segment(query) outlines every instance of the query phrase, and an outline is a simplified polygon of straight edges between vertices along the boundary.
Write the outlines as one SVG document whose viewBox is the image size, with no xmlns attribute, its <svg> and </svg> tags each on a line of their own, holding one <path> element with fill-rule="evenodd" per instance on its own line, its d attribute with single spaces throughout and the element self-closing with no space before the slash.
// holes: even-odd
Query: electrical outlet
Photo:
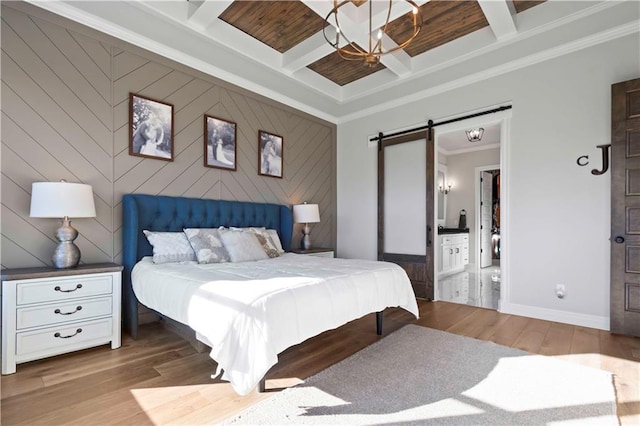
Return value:
<svg viewBox="0 0 640 426">
<path fill-rule="evenodd" d="M 564 298 L 566 293 L 565 289 L 565 285 L 561 284 L 557 284 L 556 287 L 556 295 L 559 299 L 563 299 Z"/>
</svg>

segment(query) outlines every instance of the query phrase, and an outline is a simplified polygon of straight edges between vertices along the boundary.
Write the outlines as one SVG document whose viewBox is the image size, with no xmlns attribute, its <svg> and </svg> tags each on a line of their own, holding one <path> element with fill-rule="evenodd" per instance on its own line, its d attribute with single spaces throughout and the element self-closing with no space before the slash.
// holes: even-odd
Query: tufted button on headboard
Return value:
<svg viewBox="0 0 640 426">
<path fill-rule="evenodd" d="M 131 271 L 134 265 L 145 256 L 152 256 L 152 248 L 142 231 L 178 232 L 186 228 L 247 227 L 254 226 L 277 230 L 284 249 L 290 251 L 293 228 L 293 217 L 289 206 L 273 204 L 177 197 L 140 194 L 125 194 L 122 201 L 123 211 L 123 316 L 124 329 L 135 339 L 137 337 L 138 313 L 138 303 L 131 285 Z"/>
</svg>

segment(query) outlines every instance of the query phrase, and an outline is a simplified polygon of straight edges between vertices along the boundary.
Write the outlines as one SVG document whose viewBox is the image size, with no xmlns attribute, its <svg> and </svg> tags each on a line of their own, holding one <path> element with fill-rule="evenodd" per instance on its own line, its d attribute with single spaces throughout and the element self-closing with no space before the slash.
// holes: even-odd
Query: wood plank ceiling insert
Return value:
<svg viewBox="0 0 640 426">
<path fill-rule="evenodd" d="M 423 18 L 423 27 L 418 35 L 404 50 L 412 57 L 485 27 L 489 25 L 477 1 L 431 0 L 420 7 Z M 406 15 L 389 24 L 387 28 L 388 35 L 397 43 L 408 38 L 411 34 L 412 28 L 410 17 Z"/>
<path fill-rule="evenodd" d="M 279 52 L 283 53 L 322 30 L 325 24 L 324 19 L 299 0 L 291 1 L 278 1 L 270 0 L 252 1 L 236 0 L 221 14 L 219 18 Z M 477 1 L 430 0 L 422 5 L 423 26 L 417 37 L 404 49 L 409 56 L 414 57 L 490 25 Z M 310 69 L 338 85 L 343 86 L 386 68 L 382 63 L 370 68 L 359 61 L 346 61 L 334 52 L 306 66 Z M 389 24 L 386 33 L 397 43 L 407 39 L 412 30 L 410 14 L 405 14 Z M 513 0 L 514 7 L 518 13 L 544 2 L 546 0 Z M 367 0 L 351 0 L 357 7 L 365 4 Z"/>
<path fill-rule="evenodd" d="M 322 30 L 324 24 L 324 19 L 316 14 L 303 3 L 299 1 L 273 1 L 269 0 L 257 1 L 244 1 L 240 0 L 232 3 L 218 18 L 222 20 L 244 32 L 281 53 L 285 52 L 309 37 Z"/>
</svg>

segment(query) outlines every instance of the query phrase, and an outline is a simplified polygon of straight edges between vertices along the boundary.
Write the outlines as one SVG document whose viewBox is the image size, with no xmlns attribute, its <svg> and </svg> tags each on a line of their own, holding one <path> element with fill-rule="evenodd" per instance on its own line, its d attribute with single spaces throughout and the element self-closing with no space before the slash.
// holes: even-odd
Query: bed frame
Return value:
<svg viewBox="0 0 640 426">
<path fill-rule="evenodd" d="M 131 280 L 131 272 L 135 264 L 145 256 L 152 256 L 152 248 L 142 231 L 145 230 L 161 232 L 178 232 L 186 228 L 246 227 L 252 226 L 273 229 L 277 231 L 285 251 L 289 251 L 293 229 L 293 219 L 290 207 L 283 205 L 233 201 L 150 195 L 142 194 L 125 194 L 122 201 L 123 211 L 123 267 L 123 329 L 136 340 L 138 329 L 138 313 L 139 303 L 133 291 Z M 381 329 L 381 315 L 379 315 L 379 325 Z"/>
</svg>

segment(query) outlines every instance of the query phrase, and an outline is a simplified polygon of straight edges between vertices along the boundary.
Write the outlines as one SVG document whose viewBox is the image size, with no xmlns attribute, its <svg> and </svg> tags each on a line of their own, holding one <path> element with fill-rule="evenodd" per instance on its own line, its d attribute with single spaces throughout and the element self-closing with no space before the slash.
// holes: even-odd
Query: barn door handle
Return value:
<svg viewBox="0 0 640 426">
<path fill-rule="evenodd" d="M 616 236 L 618 237 L 615 237 L 614 241 L 619 244 L 625 243 L 623 242 L 625 241 L 624 237 L 620 236 Z"/>
<path fill-rule="evenodd" d="M 427 247 L 430 247 L 432 243 L 432 239 L 431 235 L 432 231 L 432 227 L 431 226 L 427 226 Z"/>
</svg>

